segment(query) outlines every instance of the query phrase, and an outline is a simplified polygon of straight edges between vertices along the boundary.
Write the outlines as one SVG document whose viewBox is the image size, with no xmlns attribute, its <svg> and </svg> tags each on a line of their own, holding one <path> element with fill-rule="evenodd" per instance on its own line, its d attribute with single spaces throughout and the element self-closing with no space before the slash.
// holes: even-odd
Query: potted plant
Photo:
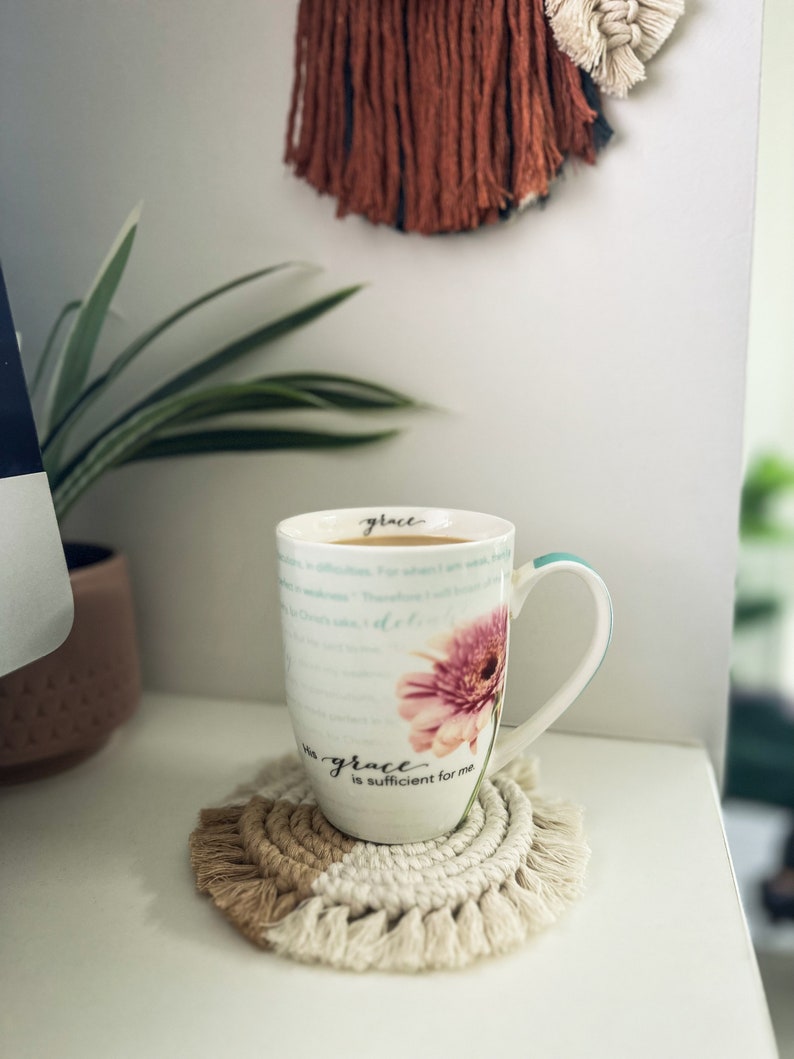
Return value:
<svg viewBox="0 0 794 1059">
<path fill-rule="evenodd" d="M 328 372 L 306 371 L 259 375 L 232 382 L 212 381 L 218 373 L 287 334 L 319 318 L 354 295 L 360 286 L 342 288 L 265 322 L 192 363 L 121 410 L 76 446 L 73 431 L 85 414 L 140 355 L 189 314 L 229 292 L 300 264 L 288 262 L 257 269 L 204 293 L 143 332 L 118 353 L 106 369 L 92 375 L 94 355 L 113 298 L 124 273 L 138 226 L 140 208 L 135 209 L 123 226 L 84 299 L 66 304 L 52 327 L 31 380 L 31 396 L 43 408 L 38 419 L 42 455 L 59 521 L 105 473 L 128 463 L 211 453 L 347 447 L 375 442 L 396 434 L 395 429 L 341 431 L 270 424 L 271 415 L 300 409 L 348 416 L 359 411 L 380 412 L 416 406 L 409 397 L 373 382 Z M 0 680 L 0 702 L 6 722 L 0 749 L 0 777 L 7 782 L 65 768 L 100 748 L 114 728 L 134 711 L 140 695 L 140 678 L 129 577 L 124 556 L 98 544 L 64 543 L 75 600 L 75 622 L 70 635 L 60 649 Z"/>
</svg>

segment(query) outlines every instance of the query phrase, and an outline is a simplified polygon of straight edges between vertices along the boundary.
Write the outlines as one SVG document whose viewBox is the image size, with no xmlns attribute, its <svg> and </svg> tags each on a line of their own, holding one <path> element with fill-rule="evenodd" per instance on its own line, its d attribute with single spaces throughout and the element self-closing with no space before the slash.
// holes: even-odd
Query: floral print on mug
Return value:
<svg viewBox="0 0 794 1059">
<path fill-rule="evenodd" d="M 466 742 L 475 754 L 479 735 L 492 719 L 497 723 L 506 669 L 508 608 L 503 605 L 431 642 L 435 654 L 417 654 L 432 664 L 432 671 L 406 674 L 398 681 L 397 692 L 400 698 L 399 715 L 411 723 L 409 738 L 412 748 L 418 753 L 430 751 L 437 757 L 445 757 Z"/>
</svg>

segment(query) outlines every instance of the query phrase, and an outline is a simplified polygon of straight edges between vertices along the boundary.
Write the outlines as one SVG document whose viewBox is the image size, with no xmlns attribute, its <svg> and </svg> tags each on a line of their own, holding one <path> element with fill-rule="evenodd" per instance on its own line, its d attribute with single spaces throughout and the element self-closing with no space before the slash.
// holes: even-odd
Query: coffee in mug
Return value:
<svg viewBox="0 0 794 1059">
<path fill-rule="evenodd" d="M 405 534 L 398 536 L 364 536 L 338 540 L 331 543 L 343 545 L 389 547 L 419 547 L 468 542 L 466 538 L 436 535 Z"/>
</svg>

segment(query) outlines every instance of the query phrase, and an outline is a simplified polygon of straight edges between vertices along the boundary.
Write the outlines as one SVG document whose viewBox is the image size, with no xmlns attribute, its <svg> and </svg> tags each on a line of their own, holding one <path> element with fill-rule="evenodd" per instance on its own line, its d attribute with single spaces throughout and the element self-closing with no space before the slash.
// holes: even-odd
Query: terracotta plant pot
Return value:
<svg viewBox="0 0 794 1059">
<path fill-rule="evenodd" d="M 140 700 L 141 685 L 131 589 L 125 557 L 106 548 L 83 544 L 65 544 L 74 600 L 74 625 L 65 642 L 53 652 L 0 679 L 0 783 L 17 782 L 55 773 L 78 763 L 102 747 L 114 729 L 132 715 Z"/>
</svg>

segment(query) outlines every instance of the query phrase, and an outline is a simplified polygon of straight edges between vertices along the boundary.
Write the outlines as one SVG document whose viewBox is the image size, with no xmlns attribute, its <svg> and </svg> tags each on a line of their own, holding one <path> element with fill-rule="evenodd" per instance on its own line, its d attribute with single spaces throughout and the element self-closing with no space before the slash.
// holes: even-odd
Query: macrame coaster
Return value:
<svg viewBox="0 0 794 1059">
<path fill-rule="evenodd" d="M 581 891 L 589 852 L 582 831 L 581 811 L 567 803 L 546 801 L 535 794 L 535 768 L 527 762 L 515 763 L 483 783 L 469 818 L 456 830 L 436 840 L 409 845 L 378 845 L 349 838 L 329 824 L 315 803 L 300 760 L 292 755 L 269 763 L 252 787 L 238 791 L 236 804 L 202 810 L 198 828 L 190 836 L 191 861 L 198 886 L 247 938 L 257 945 L 303 962 L 324 964 L 343 969 L 411 972 L 464 967 L 481 957 L 505 953 L 517 947 L 532 934 L 552 924 Z"/>
</svg>

